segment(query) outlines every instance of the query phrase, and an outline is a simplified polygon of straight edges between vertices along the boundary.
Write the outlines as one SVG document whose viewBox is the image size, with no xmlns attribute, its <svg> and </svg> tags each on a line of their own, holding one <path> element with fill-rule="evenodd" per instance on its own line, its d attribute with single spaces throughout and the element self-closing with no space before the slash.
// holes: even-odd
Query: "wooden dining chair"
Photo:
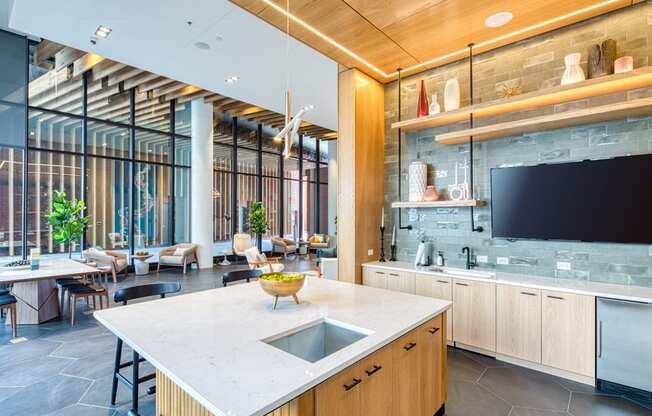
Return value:
<svg viewBox="0 0 652 416">
<path fill-rule="evenodd" d="M 17 301 L 15 297 L 8 293 L 4 293 L 6 294 L 0 295 L 0 310 L 8 309 L 11 316 L 12 335 L 15 339 L 17 336 L 17 324 L 16 307 Z"/>
<path fill-rule="evenodd" d="M 139 374 L 139 365 L 146 360 L 140 357 L 139 353 L 133 350 L 132 361 L 122 362 L 121 358 L 122 354 L 123 340 L 118 337 L 117 342 L 113 374 L 111 396 L 111 405 L 115 405 L 116 401 L 118 380 L 132 390 L 132 409 L 130 414 L 138 415 L 138 409 L 139 385 L 156 377 L 155 373 L 149 374 L 141 377 Z M 164 299 L 167 294 L 179 292 L 181 288 L 180 282 L 174 283 L 159 283 L 134 286 L 117 290 L 114 295 L 114 302 L 126 305 L 131 300 L 155 296 L 159 296 Z M 119 371 L 130 366 L 132 367 L 132 378 L 130 380 Z M 148 389 L 148 394 L 155 394 L 155 387 Z"/>
</svg>

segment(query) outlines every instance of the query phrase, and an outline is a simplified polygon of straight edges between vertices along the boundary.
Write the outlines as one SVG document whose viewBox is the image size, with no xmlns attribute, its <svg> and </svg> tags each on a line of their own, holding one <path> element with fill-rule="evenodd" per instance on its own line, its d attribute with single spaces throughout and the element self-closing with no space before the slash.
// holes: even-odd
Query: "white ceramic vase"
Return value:
<svg viewBox="0 0 652 416">
<path fill-rule="evenodd" d="M 561 85 L 566 85 L 582 81 L 586 79 L 584 72 L 580 65 L 581 57 L 581 53 L 573 53 L 565 56 L 565 70 L 562 76 Z"/>
<path fill-rule="evenodd" d="M 457 78 L 453 78 L 446 81 L 444 95 L 444 107 L 445 111 L 450 111 L 454 110 L 459 109 L 460 105 L 460 87 Z"/>
<path fill-rule="evenodd" d="M 431 99 L 431 103 L 429 109 L 429 113 L 430 115 L 440 113 L 440 106 L 437 99 L 438 98 L 436 93 L 433 93 Z"/>
<path fill-rule="evenodd" d="M 614 63 L 614 73 L 616 74 L 628 72 L 633 70 L 633 57 L 631 56 L 623 56 L 623 57 L 616 59 Z"/>
<path fill-rule="evenodd" d="M 409 176 L 408 180 L 409 184 L 409 202 L 418 202 L 423 200 L 424 195 L 427 183 L 427 166 L 424 162 L 416 161 L 409 165 Z"/>
</svg>

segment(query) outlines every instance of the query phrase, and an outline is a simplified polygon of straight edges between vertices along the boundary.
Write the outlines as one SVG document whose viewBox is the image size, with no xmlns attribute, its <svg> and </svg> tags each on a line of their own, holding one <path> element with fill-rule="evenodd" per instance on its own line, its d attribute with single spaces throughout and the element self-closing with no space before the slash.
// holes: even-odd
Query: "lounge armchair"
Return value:
<svg viewBox="0 0 652 416">
<path fill-rule="evenodd" d="M 193 263 L 197 263 L 197 258 L 196 254 L 197 248 L 197 244 L 185 243 L 179 244 L 162 249 L 159 253 L 159 259 L 157 271 L 160 271 L 161 266 L 170 266 L 183 267 L 183 274 L 186 274 L 187 267 Z"/>
<path fill-rule="evenodd" d="M 297 245 L 293 240 L 280 237 L 276 236 L 271 238 L 272 244 L 272 254 L 277 253 L 283 254 L 286 259 L 288 254 L 295 254 L 297 250 Z"/>
<path fill-rule="evenodd" d="M 330 246 L 330 236 L 325 234 L 324 235 L 316 234 L 308 238 L 309 248 L 313 250 L 329 248 Z"/>
<path fill-rule="evenodd" d="M 280 257 L 270 257 L 268 258 L 265 254 L 261 254 L 256 247 L 251 247 L 245 251 L 245 256 L 249 264 L 250 270 L 259 270 L 265 273 L 275 273 L 280 272 L 284 270 L 284 264 L 279 263 Z"/>
<path fill-rule="evenodd" d="M 242 257 L 246 257 L 245 252 L 249 248 L 253 247 L 252 240 L 251 236 L 249 234 L 239 233 L 233 236 L 233 253 L 237 256 Z"/>
<path fill-rule="evenodd" d="M 117 274 L 123 271 L 126 278 L 128 275 L 128 265 L 127 254 L 108 250 L 101 250 L 99 249 L 91 248 L 84 251 L 84 257 L 87 261 L 96 263 L 98 267 L 104 267 L 109 268 L 113 278 L 114 283 L 117 283 Z"/>
<path fill-rule="evenodd" d="M 123 237 L 122 233 L 116 232 L 111 232 L 113 233 L 108 233 L 108 238 L 112 246 L 112 248 L 127 248 L 128 244 L 128 243 Z"/>
</svg>

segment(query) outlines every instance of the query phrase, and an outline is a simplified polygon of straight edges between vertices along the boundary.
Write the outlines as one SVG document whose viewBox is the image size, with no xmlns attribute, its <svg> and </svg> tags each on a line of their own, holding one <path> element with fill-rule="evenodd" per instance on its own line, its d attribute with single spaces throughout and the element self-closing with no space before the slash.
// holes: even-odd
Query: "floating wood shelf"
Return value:
<svg viewBox="0 0 652 416">
<path fill-rule="evenodd" d="M 505 99 L 501 99 L 466 107 L 456 110 L 393 123 L 392 129 L 400 128 L 406 131 L 412 131 L 466 121 L 473 115 L 474 119 L 491 117 L 551 105 L 640 88 L 652 86 L 652 65 L 621 74 L 616 74 L 568 85 L 558 86 L 523 94 Z"/>
<path fill-rule="evenodd" d="M 432 208 L 455 207 L 476 207 L 485 205 L 485 201 L 481 200 L 448 200 L 444 201 L 431 201 L 409 202 L 410 201 L 402 202 L 392 202 L 392 208 Z"/>
<path fill-rule="evenodd" d="M 474 141 L 484 141 L 514 135 L 569 127 L 577 125 L 594 123 L 630 117 L 652 116 L 652 98 L 644 98 L 607 105 L 577 110 L 507 122 L 442 134 L 435 137 L 437 142 L 443 144 L 458 144 L 467 143 L 472 134 Z"/>
</svg>

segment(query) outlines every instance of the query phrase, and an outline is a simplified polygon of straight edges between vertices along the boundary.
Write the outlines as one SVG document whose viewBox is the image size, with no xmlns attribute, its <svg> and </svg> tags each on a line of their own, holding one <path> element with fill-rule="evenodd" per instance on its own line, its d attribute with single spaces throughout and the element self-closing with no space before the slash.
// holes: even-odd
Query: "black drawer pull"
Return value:
<svg viewBox="0 0 652 416">
<path fill-rule="evenodd" d="M 430 334 L 434 334 L 438 332 L 440 328 L 433 327 L 428 330 L 428 331 Z"/>
<path fill-rule="evenodd" d="M 531 296 L 538 296 L 534 293 L 528 292 L 520 292 L 521 294 Z"/>
<path fill-rule="evenodd" d="M 365 370 L 367 376 L 371 376 L 377 372 L 382 369 L 382 366 L 374 365 L 372 369 L 370 370 Z"/>
<path fill-rule="evenodd" d="M 343 386 L 346 391 L 349 391 L 350 390 L 362 382 L 362 380 L 361 379 L 353 378 L 353 382 L 350 384 L 344 384 L 344 386 Z"/>
<path fill-rule="evenodd" d="M 437 282 L 445 284 L 447 284 L 450 282 L 442 280 L 437 280 Z"/>
<path fill-rule="evenodd" d="M 553 299 L 560 300 L 564 300 L 564 298 L 562 297 L 557 296 L 547 295 L 548 298 Z"/>
<path fill-rule="evenodd" d="M 464 283 L 457 282 L 454 284 L 461 286 L 468 286 L 468 284 Z"/>
<path fill-rule="evenodd" d="M 413 342 L 411 342 L 407 344 L 403 347 L 404 349 L 404 350 L 408 351 L 415 347 L 417 344 Z"/>
<path fill-rule="evenodd" d="M 399 277 L 399 274 L 392 273 L 389 274 L 390 276 Z"/>
</svg>

